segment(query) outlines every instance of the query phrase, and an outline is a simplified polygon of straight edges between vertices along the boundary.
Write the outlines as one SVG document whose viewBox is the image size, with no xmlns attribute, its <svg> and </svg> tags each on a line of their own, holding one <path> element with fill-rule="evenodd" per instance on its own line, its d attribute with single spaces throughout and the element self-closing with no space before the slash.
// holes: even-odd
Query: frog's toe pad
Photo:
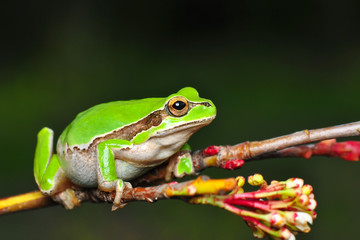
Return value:
<svg viewBox="0 0 360 240">
<path fill-rule="evenodd" d="M 122 201 L 124 191 L 125 187 L 127 190 L 133 189 L 132 184 L 128 182 L 125 182 L 119 179 L 117 182 L 116 187 L 116 192 L 115 197 L 113 202 L 112 211 L 115 211 L 126 206 L 128 204 Z"/>
<path fill-rule="evenodd" d="M 54 196 L 53 195 L 53 200 L 63 205 L 67 210 L 71 210 L 72 209 L 76 206 L 80 206 L 81 204 L 78 198 L 77 198 L 73 189 L 68 188 L 68 189 L 59 193 Z"/>
<path fill-rule="evenodd" d="M 128 204 L 126 203 L 122 203 L 118 204 L 113 204 L 112 207 L 112 211 L 115 211 L 126 206 Z"/>
<path fill-rule="evenodd" d="M 120 205 L 121 203 L 122 198 L 124 189 L 124 186 L 125 188 L 123 180 L 119 179 L 116 182 L 116 192 L 115 196 L 114 201 L 113 200 L 114 205 Z"/>
</svg>

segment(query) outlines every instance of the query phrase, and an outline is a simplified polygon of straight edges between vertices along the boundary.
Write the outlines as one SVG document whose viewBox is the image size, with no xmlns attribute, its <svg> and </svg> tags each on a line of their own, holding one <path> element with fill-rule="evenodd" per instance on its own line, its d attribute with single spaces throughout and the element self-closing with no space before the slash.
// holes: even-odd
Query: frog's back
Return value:
<svg viewBox="0 0 360 240">
<path fill-rule="evenodd" d="M 146 98 L 148 99 L 111 102 L 97 105 L 78 114 L 74 120 L 69 124 L 60 136 L 59 140 L 64 146 L 67 142 L 69 147 L 77 145 L 81 148 L 83 148 L 80 146 L 90 144 L 94 138 L 103 136 L 115 130 L 120 129 L 125 126 L 135 123 L 151 113 L 152 112 L 162 108 L 165 100 L 164 98 Z"/>
</svg>

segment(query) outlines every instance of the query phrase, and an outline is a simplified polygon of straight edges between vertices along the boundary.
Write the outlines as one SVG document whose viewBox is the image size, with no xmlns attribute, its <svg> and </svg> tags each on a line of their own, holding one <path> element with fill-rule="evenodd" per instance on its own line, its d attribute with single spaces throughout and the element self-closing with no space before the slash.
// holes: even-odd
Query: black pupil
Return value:
<svg viewBox="0 0 360 240">
<path fill-rule="evenodd" d="M 178 110 L 182 110 L 186 105 L 187 104 L 182 101 L 177 101 L 171 106 L 175 109 Z"/>
</svg>

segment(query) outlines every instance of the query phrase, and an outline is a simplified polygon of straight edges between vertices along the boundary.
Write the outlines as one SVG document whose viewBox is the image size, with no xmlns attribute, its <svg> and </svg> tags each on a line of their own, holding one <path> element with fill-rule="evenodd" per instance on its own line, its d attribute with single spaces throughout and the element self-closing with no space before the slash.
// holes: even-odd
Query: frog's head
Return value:
<svg viewBox="0 0 360 240">
<path fill-rule="evenodd" d="M 161 100 L 162 110 L 157 111 L 157 116 L 161 119 L 156 126 L 151 127 L 148 131 L 143 132 L 137 136 L 132 142 L 137 143 L 142 142 L 146 139 L 155 137 L 156 138 L 162 138 L 161 144 L 168 145 L 178 145 L 183 144 L 188 140 L 190 136 L 202 127 L 206 126 L 213 121 L 216 115 L 216 108 L 211 100 L 200 98 L 198 93 L 194 88 L 186 87 L 174 94 L 172 94 L 166 98 L 162 98 Z"/>
<path fill-rule="evenodd" d="M 216 116 L 216 108 L 212 101 L 204 98 L 200 98 L 198 93 L 195 89 L 190 87 L 186 87 L 175 93 L 166 98 L 165 103 L 165 108 L 168 115 L 167 119 L 169 127 L 171 125 L 176 126 L 180 123 L 186 125 L 198 124 L 205 125 L 209 124 Z"/>
</svg>

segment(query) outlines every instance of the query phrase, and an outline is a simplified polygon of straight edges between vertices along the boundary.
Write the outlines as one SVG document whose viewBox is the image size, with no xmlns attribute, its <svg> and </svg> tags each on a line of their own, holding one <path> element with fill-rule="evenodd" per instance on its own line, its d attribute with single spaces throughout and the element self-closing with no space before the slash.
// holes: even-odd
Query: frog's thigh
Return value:
<svg viewBox="0 0 360 240">
<path fill-rule="evenodd" d="M 38 139 L 35 153 L 34 164 L 34 173 L 35 179 L 42 193 L 50 194 L 57 190 L 60 183 L 64 180 L 65 176 L 60 166 L 57 154 L 53 154 L 53 131 L 48 128 L 43 128 L 38 134 Z"/>
<path fill-rule="evenodd" d="M 116 184 L 117 182 L 122 185 L 123 184 L 122 180 L 117 177 L 114 154 L 112 149 L 118 148 L 119 149 L 130 146 L 132 144 L 129 141 L 120 139 L 110 139 L 103 142 L 99 143 L 98 148 L 98 162 L 99 166 L 97 171 L 98 177 L 98 182 L 99 186 L 102 190 L 109 191 L 113 191 L 117 187 Z"/>
</svg>

